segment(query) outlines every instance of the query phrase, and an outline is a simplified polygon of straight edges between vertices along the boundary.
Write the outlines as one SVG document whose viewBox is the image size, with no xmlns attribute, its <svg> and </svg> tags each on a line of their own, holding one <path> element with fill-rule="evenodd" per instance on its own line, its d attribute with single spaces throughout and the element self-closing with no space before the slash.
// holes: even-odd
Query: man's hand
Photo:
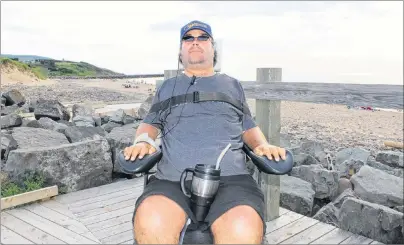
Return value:
<svg viewBox="0 0 404 245">
<path fill-rule="evenodd" d="M 151 154 L 155 152 L 156 152 L 156 150 L 153 146 L 148 143 L 144 142 L 140 142 L 135 145 L 130 146 L 125 148 L 124 151 L 125 160 L 129 160 L 134 161 L 139 155 L 139 159 L 141 159 L 147 154 Z"/>
<path fill-rule="evenodd" d="M 275 161 L 279 161 L 279 157 L 280 158 L 283 160 L 287 159 L 286 158 L 286 150 L 283 148 L 282 148 L 272 145 L 265 143 L 260 145 L 259 145 L 253 149 L 253 152 L 258 155 L 261 156 L 266 155 L 269 160 L 273 160 L 274 157 L 275 159 Z"/>
</svg>

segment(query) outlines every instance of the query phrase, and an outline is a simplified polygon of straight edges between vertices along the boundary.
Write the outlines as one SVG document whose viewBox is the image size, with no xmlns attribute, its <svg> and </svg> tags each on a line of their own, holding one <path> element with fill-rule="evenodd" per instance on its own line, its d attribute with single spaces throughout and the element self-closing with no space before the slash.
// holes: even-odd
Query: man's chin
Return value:
<svg viewBox="0 0 404 245">
<path fill-rule="evenodd" d="M 200 65 L 205 63 L 205 60 L 201 59 L 197 59 L 193 60 L 189 60 L 188 64 L 191 65 Z"/>
</svg>

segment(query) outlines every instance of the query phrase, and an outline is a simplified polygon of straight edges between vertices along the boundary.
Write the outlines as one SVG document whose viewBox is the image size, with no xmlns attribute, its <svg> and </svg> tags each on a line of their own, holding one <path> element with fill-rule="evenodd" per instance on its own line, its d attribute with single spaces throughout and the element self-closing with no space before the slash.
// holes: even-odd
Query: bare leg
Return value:
<svg viewBox="0 0 404 245">
<path fill-rule="evenodd" d="M 160 195 L 155 195 L 147 198 L 140 204 L 135 215 L 134 224 L 134 235 L 138 244 L 178 244 L 180 233 L 185 224 L 187 215 L 178 204 L 164 196 Z"/>
<path fill-rule="evenodd" d="M 244 205 L 240 205 L 231 209 L 218 218 L 211 226 L 215 244 L 261 244 L 263 237 L 263 224 L 262 220 L 258 214 L 254 209 L 249 206 Z"/>
</svg>

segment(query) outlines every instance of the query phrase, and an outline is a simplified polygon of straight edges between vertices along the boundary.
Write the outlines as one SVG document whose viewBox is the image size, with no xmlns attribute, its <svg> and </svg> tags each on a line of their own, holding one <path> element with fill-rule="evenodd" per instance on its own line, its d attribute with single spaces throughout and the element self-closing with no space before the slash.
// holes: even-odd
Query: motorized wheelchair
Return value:
<svg viewBox="0 0 404 245">
<path fill-rule="evenodd" d="M 256 154 L 244 143 L 243 149 L 246 154 L 246 162 L 250 158 L 253 164 L 257 166 L 259 173 L 263 172 L 267 174 L 282 175 L 286 174 L 292 170 L 294 161 L 292 153 L 286 149 L 286 160 L 281 159 L 277 162 L 269 159 L 265 156 L 260 156 Z M 157 150 L 154 154 L 144 155 L 143 159 L 136 159 L 135 161 L 125 160 L 122 150 L 118 156 L 118 162 L 125 173 L 132 174 L 144 173 L 144 187 L 148 184 L 150 175 L 155 172 L 150 171 L 159 161 L 163 154 L 159 146 Z M 180 235 L 180 239 L 179 244 L 213 244 L 213 238 L 210 229 L 203 231 L 200 229 L 188 229 L 189 221 L 184 227 Z M 134 244 L 137 244 L 135 239 Z"/>
</svg>

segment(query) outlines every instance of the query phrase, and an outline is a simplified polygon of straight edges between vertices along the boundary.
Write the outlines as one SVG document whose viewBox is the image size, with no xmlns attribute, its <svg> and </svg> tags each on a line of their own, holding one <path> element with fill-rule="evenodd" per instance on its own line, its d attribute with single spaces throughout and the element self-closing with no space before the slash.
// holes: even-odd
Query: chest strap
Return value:
<svg viewBox="0 0 404 245">
<path fill-rule="evenodd" d="M 152 106 L 150 110 L 150 113 L 167 110 L 170 106 L 174 106 L 185 103 L 196 103 L 210 101 L 216 101 L 229 103 L 241 111 L 245 114 L 251 116 L 250 112 L 247 105 L 243 105 L 241 101 L 234 99 L 224 93 L 218 92 L 204 92 L 194 91 L 196 92 L 186 94 L 178 95 L 157 103 Z"/>
</svg>

